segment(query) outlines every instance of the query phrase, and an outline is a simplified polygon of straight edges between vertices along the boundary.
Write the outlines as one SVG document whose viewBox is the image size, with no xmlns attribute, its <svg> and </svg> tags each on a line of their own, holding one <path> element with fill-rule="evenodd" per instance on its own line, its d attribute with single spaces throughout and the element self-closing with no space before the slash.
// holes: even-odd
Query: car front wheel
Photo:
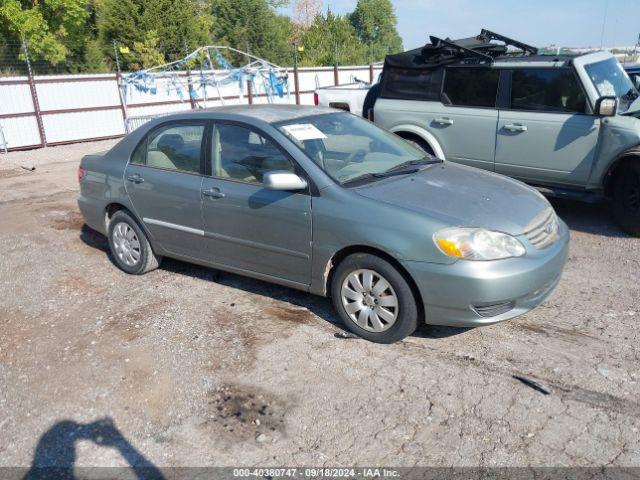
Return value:
<svg viewBox="0 0 640 480">
<path fill-rule="evenodd" d="M 161 258 L 155 255 L 145 234 L 134 219 L 127 212 L 120 210 L 113 215 L 109 224 L 108 233 L 109 244 L 114 261 L 118 267 L 127 273 L 137 275 L 141 275 L 157 268 L 159 265 Z"/>
<path fill-rule="evenodd" d="M 418 308 L 411 288 L 404 276 L 389 262 L 377 256 L 363 253 L 350 255 L 339 264 L 332 280 L 331 291 L 333 305 L 341 319 L 352 332 L 365 339 L 378 343 L 391 343 L 401 340 L 415 331 L 418 324 Z"/>
<path fill-rule="evenodd" d="M 616 219 L 622 228 L 628 233 L 635 236 L 640 236 L 640 158 L 638 162 L 625 165 L 617 175 L 613 193 L 613 211 Z"/>
</svg>

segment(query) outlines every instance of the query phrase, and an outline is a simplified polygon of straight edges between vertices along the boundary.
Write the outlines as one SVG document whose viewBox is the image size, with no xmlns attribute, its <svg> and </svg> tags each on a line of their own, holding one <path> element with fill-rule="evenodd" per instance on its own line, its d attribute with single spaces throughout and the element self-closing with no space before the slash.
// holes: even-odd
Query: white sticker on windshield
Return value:
<svg viewBox="0 0 640 480">
<path fill-rule="evenodd" d="M 292 125 L 288 125 L 281 127 L 285 130 L 296 139 L 299 141 L 313 140 L 320 139 L 325 139 L 328 137 L 321 132 L 318 128 L 311 124 L 294 124 Z"/>
</svg>

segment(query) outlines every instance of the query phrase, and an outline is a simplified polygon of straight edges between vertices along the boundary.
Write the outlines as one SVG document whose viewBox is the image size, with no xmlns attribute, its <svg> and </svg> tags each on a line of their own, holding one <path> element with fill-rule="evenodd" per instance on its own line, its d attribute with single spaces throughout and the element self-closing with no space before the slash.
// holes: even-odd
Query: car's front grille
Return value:
<svg viewBox="0 0 640 480">
<path fill-rule="evenodd" d="M 508 301 L 494 304 L 486 305 L 478 306 L 480 305 L 474 305 L 473 308 L 476 313 L 482 317 L 487 318 L 494 317 L 506 313 L 511 310 L 515 307 L 515 301 Z"/>
<path fill-rule="evenodd" d="M 542 249 L 551 245 L 558 239 L 558 220 L 553 208 L 549 207 L 535 217 L 534 218 L 525 229 L 525 235 L 534 247 L 538 249 Z"/>
</svg>

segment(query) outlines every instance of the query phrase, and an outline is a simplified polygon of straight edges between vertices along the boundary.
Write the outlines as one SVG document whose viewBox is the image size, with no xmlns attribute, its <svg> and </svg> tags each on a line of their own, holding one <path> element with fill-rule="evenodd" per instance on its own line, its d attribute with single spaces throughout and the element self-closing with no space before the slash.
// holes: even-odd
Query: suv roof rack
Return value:
<svg viewBox="0 0 640 480">
<path fill-rule="evenodd" d="M 496 40 L 504 42 L 506 46 L 512 46 L 532 55 L 538 54 L 538 48 L 512 39 L 508 37 L 499 34 L 486 29 L 482 29 L 480 34 L 478 38 L 488 43 L 492 41 L 492 40 Z"/>
<path fill-rule="evenodd" d="M 492 63 L 497 57 L 510 56 L 509 47 L 514 47 L 521 51 L 521 56 L 535 55 L 539 53 L 537 48 L 483 28 L 480 34 L 474 37 L 455 40 L 438 38 L 430 35 L 430 44 L 425 45 L 420 52 L 427 63 L 440 63 L 466 59 Z M 494 43 L 494 41 L 502 42 L 502 44 Z"/>
</svg>

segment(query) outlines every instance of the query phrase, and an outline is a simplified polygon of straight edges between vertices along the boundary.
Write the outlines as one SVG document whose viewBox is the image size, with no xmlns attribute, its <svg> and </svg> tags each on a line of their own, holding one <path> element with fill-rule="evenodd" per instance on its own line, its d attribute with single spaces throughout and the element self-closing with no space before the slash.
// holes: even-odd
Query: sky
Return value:
<svg viewBox="0 0 640 480">
<path fill-rule="evenodd" d="M 398 19 L 398 30 L 407 49 L 425 45 L 429 35 L 454 38 L 462 38 L 476 35 L 484 28 L 538 47 L 553 45 L 563 47 L 634 46 L 640 34 L 640 0 L 420 0 L 392 0 Z M 357 0 L 324 0 L 324 8 L 330 7 L 335 13 L 343 14 L 354 10 Z"/>
</svg>

